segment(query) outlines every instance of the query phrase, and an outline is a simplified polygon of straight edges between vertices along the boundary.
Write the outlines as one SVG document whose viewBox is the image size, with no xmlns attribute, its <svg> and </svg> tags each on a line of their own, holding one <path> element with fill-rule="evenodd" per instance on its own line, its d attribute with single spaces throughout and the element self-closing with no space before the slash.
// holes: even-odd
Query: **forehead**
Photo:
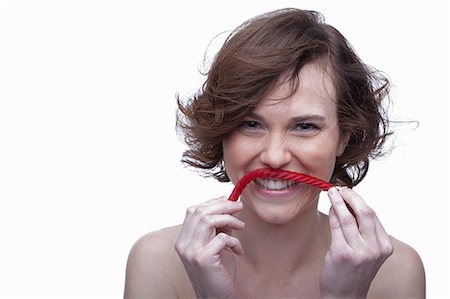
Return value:
<svg viewBox="0 0 450 299">
<path fill-rule="evenodd" d="M 295 85 L 289 74 L 283 74 L 275 87 L 262 101 L 257 107 L 255 112 L 262 109 L 266 109 L 270 106 L 273 109 L 295 110 L 295 112 L 314 113 L 324 114 L 324 116 L 330 116 L 330 114 L 336 114 L 336 93 L 334 85 L 330 76 L 331 72 L 327 68 L 325 63 L 319 61 L 307 64 L 301 69 L 297 75 L 298 84 L 294 93 L 292 95 L 292 89 Z"/>
</svg>

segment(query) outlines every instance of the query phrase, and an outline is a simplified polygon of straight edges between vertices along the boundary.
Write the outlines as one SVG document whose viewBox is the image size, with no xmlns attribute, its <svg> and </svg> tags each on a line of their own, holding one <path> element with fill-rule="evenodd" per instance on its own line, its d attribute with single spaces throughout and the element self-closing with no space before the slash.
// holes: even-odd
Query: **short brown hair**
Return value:
<svg viewBox="0 0 450 299">
<path fill-rule="evenodd" d="M 349 143 L 343 155 L 337 158 L 335 169 L 330 182 L 339 185 L 355 186 L 365 177 L 369 164 L 369 160 L 384 154 L 383 145 L 390 134 L 387 114 L 381 101 L 388 96 L 390 84 L 387 78 L 361 61 L 345 38 L 333 27 L 325 23 L 323 16 L 317 12 L 289 8 L 270 12 L 256 17 L 245 22 L 231 33 L 216 56 L 207 74 L 207 78 L 201 89 L 195 95 L 184 102 L 178 98 L 177 131 L 190 148 L 183 153 L 182 162 L 198 169 L 205 175 L 214 177 L 220 181 L 230 181 L 223 165 L 223 153 L 222 142 L 275 86 L 282 74 L 290 73 L 294 93 L 298 83 L 297 74 L 305 64 L 321 59 L 325 61 L 331 73 L 336 92 L 336 100 L 339 125 L 342 131 L 350 133 Z"/>
</svg>

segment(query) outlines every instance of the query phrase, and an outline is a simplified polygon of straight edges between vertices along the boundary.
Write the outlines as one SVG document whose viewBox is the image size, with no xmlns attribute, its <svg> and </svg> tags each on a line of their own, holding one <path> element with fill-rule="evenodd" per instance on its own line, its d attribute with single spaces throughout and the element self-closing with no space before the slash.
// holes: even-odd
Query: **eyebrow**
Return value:
<svg viewBox="0 0 450 299">
<path fill-rule="evenodd" d="M 293 122 L 299 122 L 312 121 L 321 122 L 325 121 L 325 117 L 324 117 L 320 115 L 310 114 L 306 114 L 308 115 L 304 115 L 296 117 L 289 119 Z"/>
<path fill-rule="evenodd" d="M 299 123 L 308 121 L 312 121 L 321 122 L 325 121 L 325 117 L 315 114 L 304 114 L 306 115 L 297 116 L 290 119 L 289 120 L 290 122 Z M 250 112 L 247 117 L 254 118 L 255 120 L 262 121 L 265 119 L 262 116 L 254 112 Z"/>
</svg>

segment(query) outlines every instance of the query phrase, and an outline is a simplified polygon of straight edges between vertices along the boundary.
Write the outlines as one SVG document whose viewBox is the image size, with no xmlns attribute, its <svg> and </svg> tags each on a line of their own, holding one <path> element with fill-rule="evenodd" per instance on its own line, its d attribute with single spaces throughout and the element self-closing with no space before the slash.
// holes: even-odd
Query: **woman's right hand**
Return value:
<svg viewBox="0 0 450 299">
<path fill-rule="evenodd" d="M 239 255 L 243 254 L 243 249 L 239 240 L 231 235 L 231 230 L 236 230 L 243 229 L 246 224 L 231 215 L 240 211 L 243 207 L 242 202 L 230 201 L 225 197 L 208 201 L 202 204 L 188 208 L 182 228 L 175 245 L 175 248 L 179 255 L 183 263 L 195 292 L 198 298 L 230 298 L 234 296 L 235 260 L 235 254 Z"/>
</svg>

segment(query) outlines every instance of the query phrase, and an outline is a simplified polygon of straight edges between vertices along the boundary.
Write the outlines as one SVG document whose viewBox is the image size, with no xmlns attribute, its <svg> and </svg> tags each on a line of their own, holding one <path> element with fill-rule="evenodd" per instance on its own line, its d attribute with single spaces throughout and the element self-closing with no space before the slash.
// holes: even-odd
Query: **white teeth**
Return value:
<svg viewBox="0 0 450 299">
<path fill-rule="evenodd" d="M 285 180 L 262 179 L 261 179 L 258 179 L 254 182 L 258 185 L 267 189 L 274 190 L 281 190 L 289 188 L 289 187 L 297 185 L 298 183 L 293 181 Z"/>
</svg>

